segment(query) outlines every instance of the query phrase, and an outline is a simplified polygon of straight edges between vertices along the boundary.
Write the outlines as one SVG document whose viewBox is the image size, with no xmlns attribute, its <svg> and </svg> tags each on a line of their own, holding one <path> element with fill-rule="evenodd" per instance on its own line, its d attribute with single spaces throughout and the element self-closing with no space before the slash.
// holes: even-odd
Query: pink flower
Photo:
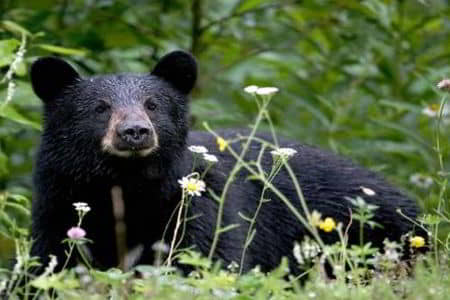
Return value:
<svg viewBox="0 0 450 300">
<path fill-rule="evenodd" d="M 437 86 L 439 89 L 444 90 L 450 91 L 450 79 L 444 79 L 440 81 L 437 85 Z"/>
<path fill-rule="evenodd" d="M 74 239 L 76 240 L 84 238 L 86 234 L 86 231 L 80 227 L 72 227 L 67 231 L 67 235 L 70 239 Z"/>
</svg>

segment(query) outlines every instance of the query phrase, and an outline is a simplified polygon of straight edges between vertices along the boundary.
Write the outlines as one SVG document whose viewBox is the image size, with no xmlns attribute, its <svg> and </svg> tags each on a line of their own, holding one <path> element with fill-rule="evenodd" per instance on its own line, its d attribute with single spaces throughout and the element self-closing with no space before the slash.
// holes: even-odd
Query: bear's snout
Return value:
<svg viewBox="0 0 450 300">
<path fill-rule="evenodd" d="M 104 137 L 102 140 L 102 147 L 104 151 L 114 155 L 123 157 L 136 156 L 146 156 L 158 148 L 158 137 L 154 127 L 151 121 L 147 115 L 139 110 L 126 109 L 121 109 L 113 113 L 110 118 L 108 128 Z"/>
<path fill-rule="evenodd" d="M 125 122 L 117 127 L 117 134 L 121 141 L 126 145 L 134 149 L 138 149 L 147 148 L 151 146 L 152 140 L 151 136 L 152 134 L 151 129 L 149 125 L 143 122 L 138 122 Z"/>
</svg>

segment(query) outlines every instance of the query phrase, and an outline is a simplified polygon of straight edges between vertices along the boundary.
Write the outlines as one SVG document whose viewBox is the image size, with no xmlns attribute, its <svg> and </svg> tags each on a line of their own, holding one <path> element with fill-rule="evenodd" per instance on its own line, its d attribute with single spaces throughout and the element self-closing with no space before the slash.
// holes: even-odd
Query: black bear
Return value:
<svg viewBox="0 0 450 300">
<path fill-rule="evenodd" d="M 83 78 L 65 61 L 52 57 L 38 59 L 31 67 L 31 80 L 34 91 L 44 103 L 44 128 L 34 173 L 34 197 L 32 207 L 32 255 L 39 256 L 45 265 L 50 254 L 56 255 L 61 265 L 65 258 L 63 241 L 67 231 L 77 221 L 72 204 L 76 202 L 87 202 L 91 209 L 82 223 L 88 238 L 94 241 L 89 247 L 96 266 L 104 269 L 118 265 L 116 246 L 115 222 L 111 198 L 111 187 L 120 186 L 124 201 L 128 249 L 142 244 L 143 250 L 138 263 L 152 264 L 154 259 L 152 245 L 161 239 L 166 226 L 181 198 L 180 179 L 193 171 L 193 153 L 187 150 L 189 145 L 204 145 L 219 159 L 203 179 L 208 187 L 219 196 L 236 160 L 226 151 L 222 152 L 217 149 L 215 137 L 207 132 L 188 131 L 188 96 L 196 81 L 197 67 L 195 59 L 188 53 L 176 51 L 165 55 L 149 74 L 115 74 Z M 365 228 L 364 239 L 381 248 L 383 239 L 398 240 L 414 226 L 395 211 L 399 208 L 410 218 L 416 218 L 418 211 L 416 203 L 388 184 L 376 174 L 327 152 L 287 140 L 279 140 L 280 146 L 292 148 L 298 152 L 288 161 L 300 184 L 310 210 L 315 210 L 344 224 L 349 223 L 351 203 L 345 197 L 362 196 L 367 202 L 379 206 L 373 219 L 383 227 Z M 287 256 L 294 271 L 293 244 L 309 233 L 281 200 L 271 192 L 267 197 L 270 201 L 263 204 L 255 224 L 256 234 L 247 251 L 243 266 L 244 272 L 258 264 L 264 272 L 277 266 L 283 256 Z M 236 176 L 228 191 L 221 227 L 236 223 L 241 225 L 220 236 L 214 256 L 225 264 L 240 261 L 249 224 L 241 218 L 238 213 L 252 217 L 259 202 L 263 185 L 259 181 L 249 180 L 247 170 L 241 170 Z M 193 196 L 187 216 L 194 216 L 186 224 L 183 246 L 192 246 L 201 253 L 208 254 L 215 230 L 218 204 L 207 191 L 200 196 Z M 285 195 L 298 210 L 302 211 L 296 191 L 284 167 L 272 182 Z M 349 243 L 359 243 L 359 225 L 354 221 L 349 231 Z M 256 160 L 261 145 L 254 140 L 245 160 Z M 270 171 L 273 159 L 268 149 L 260 160 L 264 169 Z M 240 130 L 224 130 L 219 133 L 226 140 L 234 139 Z M 322 233 L 323 242 L 331 243 L 337 240 L 337 233 Z M 197 171 L 201 173 L 206 165 L 197 163 Z M 237 152 L 242 146 L 240 142 L 231 145 Z M 364 193 L 364 188 L 374 192 L 370 197 Z"/>
</svg>

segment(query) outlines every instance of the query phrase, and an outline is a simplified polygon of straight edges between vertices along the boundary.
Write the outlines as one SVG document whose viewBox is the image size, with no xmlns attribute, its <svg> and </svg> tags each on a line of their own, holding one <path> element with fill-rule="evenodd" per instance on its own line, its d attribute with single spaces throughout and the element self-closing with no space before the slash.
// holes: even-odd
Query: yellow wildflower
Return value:
<svg viewBox="0 0 450 300">
<path fill-rule="evenodd" d="M 221 137 L 217 137 L 216 141 L 220 151 L 223 152 L 226 148 L 228 145 L 228 141 L 227 141 Z"/>
<path fill-rule="evenodd" d="M 336 224 L 334 220 L 332 218 L 328 217 L 326 219 L 319 224 L 319 228 L 324 231 L 326 232 L 330 232 L 336 228 Z"/>
<path fill-rule="evenodd" d="M 423 237 L 419 236 L 413 236 L 415 237 L 411 237 L 409 241 L 410 241 L 410 246 L 413 248 L 420 248 L 424 246 L 425 244 L 425 239 Z"/>
</svg>

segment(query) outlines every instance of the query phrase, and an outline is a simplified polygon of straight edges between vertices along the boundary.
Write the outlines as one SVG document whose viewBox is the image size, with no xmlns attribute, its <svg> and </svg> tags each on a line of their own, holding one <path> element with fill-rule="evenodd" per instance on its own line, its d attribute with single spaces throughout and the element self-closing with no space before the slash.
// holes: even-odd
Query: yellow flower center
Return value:
<svg viewBox="0 0 450 300">
<path fill-rule="evenodd" d="M 189 182 L 186 186 L 187 191 L 190 192 L 194 192 L 198 190 L 197 184 L 193 182 Z"/>
<path fill-rule="evenodd" d="M 334 220 L 332 218 L 328 217 L 326 219 L 319 224 L 319 228 L 324 231 L 326 232 L 330 232 L 334 229 L 336 228 L 336 224 Z"/>
<path fill-rule="evenodd" d="M 217 140 L 216 141 L 219 148 L 219 151 L 223 152 L 226 148 L 228 145 L 228 141 L 227 141 L 221 137 L 217 137 Z"/>
<path fill-rule="evenodd" d="M 429 105 L 429 109 L 434 112 L 438 112 L 440 107 L 440 105 L 436 103 L 432 103 L 434 104 Z"/>
<path fill-rule="evenodd" d="M 425 244 L 425 239 L 423 237 L 419 236 L 415 236 L 411 238 L 410 239 L 410 246 L 414 248 L 420 248 L 424 246 Z"/>
</svg>

